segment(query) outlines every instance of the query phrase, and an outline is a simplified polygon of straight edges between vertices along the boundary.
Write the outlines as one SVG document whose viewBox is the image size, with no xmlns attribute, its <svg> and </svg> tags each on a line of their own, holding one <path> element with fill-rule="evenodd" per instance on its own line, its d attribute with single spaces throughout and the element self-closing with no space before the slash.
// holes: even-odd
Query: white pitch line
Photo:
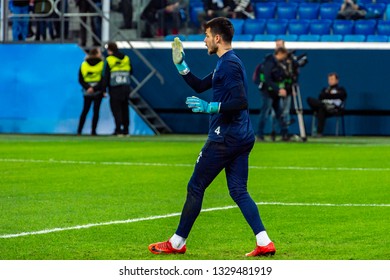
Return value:
<svg viewBox="0 0 390 280">
<path fill-rule="evenodd" d="M 0 162 L 10 162 L 33 163 L 45 163 L 68 164 L 96 165 L 112 165 L 135 166 L 147 166 L 170 167 L 193 167 L 195 164 L 180 164 L 160 163 L 138 162 L 109 162 L 87 161 L 63 160 L 58 160 L 50 159 L 46 160 L 32 159 L 14 159 L 0 158 Z M 295 170 L 318 171 L 390 171 L 390 168 L 376 168 L 354 167 L 321 167 L 299 166 L 249 166 L 250 169 L 264 169 L 287 170 Z"/>
<path fill-rule="evenodd" d="M 147 217 L 113 221 L 98 223 L 94 223 L 70 227 L 56 228 L 30 232 L 26 232 L 11 234 L 0 235 L 0 239 L 16 238 L 19 237 L 31 235 L 36 235 L 47 234 L 56 232 L 65 231 L 75 230 L 108 225 L 121 224 L 126 224 L 145 221 L 153 220 L 162 219 L 179 216 L 182 214 L 180 213 L 170 213 L 170 214 L 154 216 Z M 390 204 L 347 204 L 315 203 L 296 203 L 274 202 L 258 202 L 257 205 L 295 206 L 330 207 L 390 207 Z M 239 207 L 236 205 L 229 205 L 231 206 L 218 207 L 202 209 L 201 213 L 202 212 L 208 212 L 225 210 L 231 209 Z"/>
<path fill-rule="evenodd" d="M 343 204 L 323 203 L 301 203 L 295 202 L 297 203 L 273 202 L 258 202 L 257 205 L 269 205 L 288 206 L 309 206 L 328 207 L 390 207 L 390 204 L 347 204 Z"/>
<path fill-rule="evenodd" d="M 390 171 L 390 168 L 374 168 L 354 167 L 314 167 L 306 166 L 308 167 L 296 166 L 249 166 L 249 168 L 254 169 L 267 169 L 288 170 L 303 170 L 324 171 Z"/>
</svg>

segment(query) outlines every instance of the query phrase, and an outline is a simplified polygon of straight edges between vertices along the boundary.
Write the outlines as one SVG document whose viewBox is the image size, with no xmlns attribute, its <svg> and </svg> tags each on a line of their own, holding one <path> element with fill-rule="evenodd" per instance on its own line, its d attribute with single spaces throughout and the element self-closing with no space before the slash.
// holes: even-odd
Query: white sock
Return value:
<svg viewBox="0 0 390 280">
<path fill-rule="evenodd" d="M 173 248 L 179 250 L 186 244 L 186 239 L 176 234 L 174 234 L 170 239 L 169 241 L 171 242 Z"/>
<path fill-rule="evenodd" d="M 266 232 L 267 231 L 263 231 L 259 232 L 256 236 L 257 245 L 261 246 L 265 246 L 269 244 L 271 241 Z"/>
</svg>

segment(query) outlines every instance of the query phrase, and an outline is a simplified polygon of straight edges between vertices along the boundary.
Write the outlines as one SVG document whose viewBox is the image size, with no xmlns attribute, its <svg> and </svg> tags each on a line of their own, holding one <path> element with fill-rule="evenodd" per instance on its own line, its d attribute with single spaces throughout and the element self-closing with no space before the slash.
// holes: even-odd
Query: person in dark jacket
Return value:
<svg viewBox="0 0 390 280">
<path fill-rule="evenodd" d="M 38 17 L 38 19 L 36 23 L 36 29 L 35 40 L 39 42 L 42 36 L 43 41 L 46 41 L 46 37 L 47 29 L 49 30 L 49 33 L 52 40 L 56 39 L 55 38 L 54 31 L 54 26 L 52 20 L 49 19 L 53 17 L 53 15 L 46 17 L 52 7 L 51 6 L 51 2 L 48 0 L 35 0 L 34 5 L 34 12 L 35 14 L 39 14 L 43 17 Z"/>
<path fill-rule="evenodd" d="M 99 117 L 99 113 L 100 107 L 104 94 L 102 90 L 102 77 L 104 64 L 101 53 L 99 48 L 94 48 L 90 50 L 89 54 L 85 60 L 81 65 L 79 72 L 79 82 L 83 89 L 84 99 L 84 104 L 82 112 L 80 116 L 77 132 L 78 135 L 81 135 L 84 124 L 88 113 L 93 102 L 94 104 L 93 111 L 92 128 L 91 135 L 97 135 L 96 130 Z"/>
<path fill-rule="evenodd" d="M 115 120 L 115 128 L 114 135 L 129 135 L 129 126 L 130 122 L 129 117 L 129 95 L 131 91 L 131 79 L 132 69 L 130 59 L 128 56 L 120 52 L 115 42 L 109 42 L 107 45 L 107 50 L 108 56 L 106 59 L 106 63 L 104 73 L 104 88 L 108 88 L 110 97 L 110 107 Z"/>
<path fill-rule="evenodd" d="M 132 28 L 133 20 L 133 7 L 132 0 L 122 0 L 120 3 L 121 10 L 123 17 L 123 25 L 119 28 L 124 29 L 130 29 Z"/>
<path fill-rule="evenodd" d="M 262 104 L 259 119 L 259 125 L 257 135 L 257 141 L 264 141 L 264 130 L 266 122 L 273 107 L 278 121 L 279 121 L 282 135 L 282 140 L 288 140 L 288 124 L 285 120 L 287 116 L 283 116 L 283 111 L 280 105 L 280 98 L 287 98 L 287 91 L 285 87 L 285 81 L 287 77 L 285 69 L 283 67 L 283 63 L 288 55 L 288 51 L 283 47 L 279 47 L 275 49 L 274 54 L 267 55 L 262 65 L 260 77 L 260 85 L 259 87 L 262 99 Z"/>
<path fill-rule="evenodd" d="M 93 45 L 99 47 L 101 38 L 101 30 L 102 20 L 100 16 L 91 16 L 89 20 L 90 20 L 91 27 L 94 34 L 92 37 Z M 76 4 L 78 5 L 80 13 L 98 13 L 97 9 L 90 4 L 88 0 L 76 0 Z M 80 18 L 82 23 L 80 25 L 80 45 L 85 48 L 87 41 L 87 30 L 85 26 L 87 23 L 87 16 L 81 16 Z M 102 0 L 92 0 L 97 8 L 100 9 L 102 8 Z"/>
<path fill-rule="evenodd" d="M 321 137 L 324 129 L 326 117 L 342 113 L 345 105 L 345 101 L 347 97 L 347 93 L 344 87 L 339 86 L 339 78 L 337 73 L 333 72 L 328 74 L 328 87 L 324 87 L 321 92 L 318 99 L 310 97 L 307 98 L 307 101 L 312 110 L 316 112 L 317 117 L 318 121 L 317 133 L 317 137 Z"/>
<path fill-rule="evenodd" d="M 145 27 L 142 36 L 146 38 L 150 37 L 154 37 L 154 26 L 157 26 L 156 35 L 159 36 L 164 36 L 169 33 L 174 34 L 178 34 L 181 24 L 181 17 L 184 12 L 186 5 L 183 1 L 179 0 L 151 0 L 148 4 L 143 11 L 141 15 L 141 19 L 145 21 Z"/>
</svg>

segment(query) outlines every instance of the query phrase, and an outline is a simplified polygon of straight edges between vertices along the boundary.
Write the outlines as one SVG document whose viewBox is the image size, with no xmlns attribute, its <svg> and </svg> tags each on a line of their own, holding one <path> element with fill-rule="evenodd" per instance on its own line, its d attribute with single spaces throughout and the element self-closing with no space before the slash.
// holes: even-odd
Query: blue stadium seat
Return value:
<svg viewBox="0 0 390 280">
<path fill-rule="evenodd" d="M 181 34 L 175 34 L 177 35 L 172 34 L 168 34 L 170 35 L 166 35 L 164 38 L 164 41 L 173 41 L 175 37 L 180 37 L 178 38 L 182 41 L 186 41 L 186 36 Z"/>
<path fill-rule="evenodd" d="M 332 26 L 333 34 L 339 34 L 343 35 L 348 34 L 353 34 L 354 25 L 354 21 L 350 20 L 334 20 Z"/>
<path fill-rule="evenodd" d="M 254 35 L 258 34 L 262 34 L 265 32 L 266 20 L 264 19 L 246 19 L 243 28 L 243 34 L 250 34 Z"/>
<path fill-rule="evenodd" d="M 374 2 L 375 1 L 377 0 L 358 0 L 358 4 L 360 5 L 364 5 L 365 7 L 365 4 L 370 4 Z"/>
<path fill-rule="evenodd" d="M 246 20 L 242 19 L 230 19 L 230 20 L 233 25 L 234 29 L 234 33 L 235 35 L 239 35 L 242 34 L 243 30 L 244 22 Z"/>
<path fill-rule="evenodd" d="M 252 41 L 253 39 L 253 35 L 251 34 L 235 34 L 233 37 L 233 41 Z"/>
<path fill-rule="evenodd" d="M 289 42 L 294 41 L 298 41 L 298 35 L 294 34 L 281 34 L 276 36 L 277 38 L 275 39 L 280 39 L 286 41 L 286 42 L 291 41 Z"/>
<path fill-rule="evenodd" d="M 377 26 L 377 34 L 379 35 L 383 35 L 390 36 L 390 21 L 386 20 L 379 20 Z"/>
<path fill-rule="evenodd" d="M 322 19 L 318 20 L 314 20 L 310 21 L 310 34 L 317 34 L 319 35 L 330 34 L 332 22 L 332 20 L 326 19 Z"/>
<path fill-rule="evenodd" d="M 285 34 L 287 29 L 288 21 L 287 19 L 270 19 L 267 21 L 266 28 L 267 34 L 275 34 L 273 35 Z"/>
<path fill-rule="evenodd" d="M 355 26 L 354 33 L 357 34 L 361 34 L 366 35 L 375 34 L 376 30 L 377 21 L 376 20 L 372 20 L 364 19 L 363 20 L 359 20 L 355 21 Z"/>
<path fill-rule="evenodd" d="M 200 24 L 198 18 L 198 14 L 205 11 L 204 10 L 203 4 L 201 1 L 200 3 L 196 2 L 197 3 L 190 3 L 189 8 L 189 14 L 190 22 L 197 27 L 200 27 Z"/>
<path fill-rule="evenodd" d="M 276 35 L 270 34 L 258 34 L 254 37 L 253 41 L 276 41 Z"/>
<path fill-rule="evenodd" d="M 366 4 L 362 5 L 366 8 L 367 11 L 366 18 L 370 19 L 371 18 L 383 19 L 384 14 L 387 6 L 387 4 L 381 3 L 372 3 L 370 4 Z"/>
<path fill-rule="evenodd" d="M 341 4 L 337 3 L 322 3 L 320 7 L 320 18 L 323 19 L 329 19 L 333 20 L 336 19 L 338 13 L 341 7 Z"/>
<path fill-rule="evenodd" d="M 296 20 L 292 19 L 294 20 L 290 20 L 288 24 L 288 33 L 291 34 L 301 35 L 302 34 L 308 34 L 309 32 L 309 27 L 310 25 L 309 20 Z"/>
<path fill-rule="evenodd" d="M 387 8 L 385 10 L 384 19 L 389 20 L 390 20 L 390 5 L 387 5 Z"/>
<path fill-rule="evenodd" d="M 204 41 L 205 37 L 205 34 L 189 34 L 188 36 L 187 34 L 186 41 Z"/>
<path fill-rule="evenodd" d="M 388 40 L 389 37 L 385 35 L 367 35 L 366 41 L 369 42 L 388 42 L 389 38 Z"/>
<path fill-rule="evenodd" d="M 320 41 L 325 42 L 341 42 L 343 39 L 343 35 L 337 34 L 339 35 L 335 35 L 325 34 L 326 35 L 321 35 L 321 37 Z"/>
<path fill-rule="evenodd" d="M 365 42 L 366 40 L 366 36 L 361 34 L 348 34 L 344 35 L 343 41 L 348 42 Z"/>
<path fill-rule="evenodd" d="M 298 41 L 307 42 L 315 42 L 320 41 L 321 36 L 319 35 L 303 34 L 298 36 Z"/>
<path fill-rule="evenodd" d="M 299 3 L 304 3 L 308 1 L 306 0 L 288 0 L 288 2 Z"/>
<path fill-rule="evenodd" d="M 304 2 L 299 5 L 298 12 L 298 18 L 301 19 L 318 19 L 319 14 L 320 4 L 318 3 L 308 3 Z"/>
<path fill-rule="evenodd" d="M 289 2 L 287 3 L 279 3 L 277 6 L 276 14 L 278 19 L 296 19 L 297 12 L 298 8 L 298 4 L 297 3 L 293 3 Z"/>
<path fill-rule="evenodd" d="M 376 0 L 375 3 L 383 3 L 387 5 L 388 4 L 390 4 L 390 0 Z"/>
<path fill-rule="evenodd" d="M 256 18 L 261 19 L 270 19 L 274 18 L 276 10 L 276 3 L 274 2 L 263 2 L 261 3 L 256 3 L 255 6 L 255 14 Z"/>
</svg>

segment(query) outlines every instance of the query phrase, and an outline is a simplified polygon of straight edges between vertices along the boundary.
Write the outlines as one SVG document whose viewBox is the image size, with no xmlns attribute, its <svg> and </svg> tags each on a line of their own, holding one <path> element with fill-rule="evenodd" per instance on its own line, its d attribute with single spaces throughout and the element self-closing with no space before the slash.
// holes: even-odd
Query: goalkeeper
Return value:
<svg viewBox="0 0 390 280">
<path fill-rule="evenodd" d="M 213 92 L 212 102 L 209 103 L 196 97 L 187 97 L 186 104 L 194 113 L 206 113 L 210 114 L 208 138 L 198 157 L 192 176 L 187 187 L 187 197 L 181 215 L 180 222 L 174 235 L 167 241 L 150 244 L 149 249 L 152 253 L 159 254 L 186 253 L 186 240 L 194 223 L 200 212 L 205 190 L 224 168 L 230 195 L 240 209 L 246 220 L 255 234 L 257 246 L 252 252 L 245 254 L 249 256 L 256 256 L 274 254 L 276 249 L 268 236 L 261 220 L 257 206 L 250 196 L 247 191 L 248 167 L 248 158 L 254 144 L 255 138 L 249 116 L 247 97 L 247 78 L 243 64 L 232 49 L 231 44 L 234 32 L 232 24 L 227 18 L 219 17 L 208 21 L 205 25 L 205 41 L 209 55 L 216 54 L 219 58 L 215 70 L 201 80 L 193 75 L 184 60 L 184 52 L 180 41 L 177 37 L 172 44 L 172 50 L 173 60 L 179 72 L 190 87 L 200 93 L 212 88 Z"/>
</svg>

